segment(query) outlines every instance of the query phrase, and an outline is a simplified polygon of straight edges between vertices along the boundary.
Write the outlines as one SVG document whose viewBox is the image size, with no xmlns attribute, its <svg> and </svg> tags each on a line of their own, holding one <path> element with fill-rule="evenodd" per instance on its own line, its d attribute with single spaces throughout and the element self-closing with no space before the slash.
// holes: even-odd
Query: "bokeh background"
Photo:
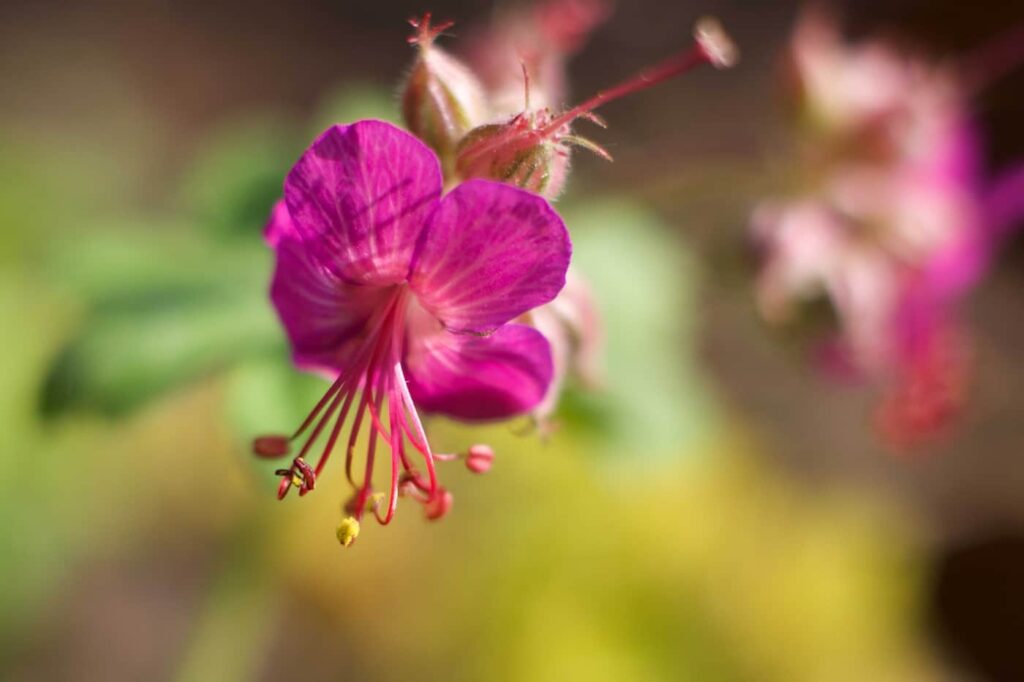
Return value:
<svg viewBox="0 0 1024 682">
<path fill-rule="evenodd" d="M 610 129 L 592 135 L 617 157 L 613 165 L 581 153 L 560 208 L 574 235 L 577 265 L 593 280 L 607 328 L 607 386 L 600 392 L 569 391 L 553 435 L 545 441 L 519 423 L 473 428 L 433 420 L 432 438 L 442 451 L 485 439 L 499 452 L 493 471 L 479 478 L 454 465 L 443 474 L 457 501 L 451 515 L 433 525 L 407 504 L 387 530 L 368 524 L 356 546 L 342 551 L 333 536 L 344 494 L 339 476 L 328 476 L 313 496 L 276 503 L 271 463 L 251 461 L 249 438 L 297 424 L 324 386 L 294 371 L 266 294 L 272 259 L 259 234 L 286 170 L 316 133 L 332 122 L 396 115 L 396 84 L 410 60 L 405 19 L 426 10 L 460 21 L 450 46 L 494 9 L 484 1 L 393 2 L 220 0 L 6 0 L 0 7 L 0 640 L 0 678 L 7 680 L 781 680 L 1022 680 L 1024 674 L 1024 294 L 1022 240 L 1012 241 L 968 305 L 980 365 L 968 414 L 953 437 L 909 458 L 880 447 L 869 424 L 871 394 L 824 381 L 755 314 L 745 233 L 750 206 L 773 188 L 772 163 L 786 136 L 778 63 L 799 8 L 795 2 L 625 2 L 570 66 L 573 96 L 583 96 L 684 45 L 696 17 L 717 14 L 744 49 L 742 66 L 725 74 L 706 70 L 606 108 Z M 1024 19 L 1024 8 L 1005 2 L 875 1 L 840 4 L 851 36 L 889 33 L 942 57 L 956 58 Z M 975 100 L 994 168 L 1024 156 L 1024 78 L 1016 73 L 991 86 Z"/>
</svg>

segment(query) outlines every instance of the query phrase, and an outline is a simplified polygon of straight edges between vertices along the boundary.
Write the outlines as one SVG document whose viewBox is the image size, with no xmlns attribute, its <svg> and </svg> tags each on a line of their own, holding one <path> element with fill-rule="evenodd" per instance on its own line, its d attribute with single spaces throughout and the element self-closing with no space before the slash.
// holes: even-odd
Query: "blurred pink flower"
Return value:
<svg viewBox="0 0 1024 682">
<path fill-rule="evenodd" d="M 564 105 L 567 95 L 566 61 L 584 46 L 591 32 L 607 20 L 611 14 L 613 3 L 609 0 L 536 0 L 510 9 L 501 10 L 487 28 L 475 32 L 469 37 L 467 49 L 468 60 L 486 88 L 493 119 L 510 117 L 522 111 L 524 104 L 523 71 L 527 72 L 531 78 L 530 97 L 534 107 L 557 109 Z"/>
<path fill-rule="evenodd" d="M 876 41 L 852 46 L 843 42 L 832 19 L 817 10 L 804 15 L 795 32 L 791 53 L 803 121 L 798 175 L 804 180 L 791 197 L 762 201 L 753 215 L 751 231 L 763 257 L 757 285 L 757 300 L 764 318 L 777 323 L 795 317 L 798 305 L 823 297 L 830 303 L 838 325 L 818 356 L 833 373 L 867 379 L 882 385 L 886 393 L 879 421 L 888 440 L 899 445 L 913 444 L 942 429 L 960 408 L 970 371 L 968 343 L 957 327 L 956 306 L 986 270 L 999 238 L 1021 214 L 1024 173 L 1016 171 L 993 183 L 985 177 L 979 136 L 970 115 L 967 95 L 951 69 L 942 69 Z"/>
<path fill-rule="evenodd" d="M 418 408 L 470 421 L 503 418 L 533 410 L 546 395 L 553 374 L 550 344 L 533 328 L 510 321 L 552 300 L 564 285 L 571 247 L 563 222 L 542 198 L 511 186 L 479 180 L 462 183 L 442 198 L 441 170 L 436 155 L 412 135 L 381 121 L 365 121 L 329 129 L 306 151 L 286 178 L 283 200 L 274 208 L 265 237 L 278 255 L 270 294 L 300 367 L 324 371 L 335 380 L 293 437 L 274 436 L 257 439 L 253 449 L 266 456 L 282 455 L 286 443 L 309 433 L 290 468 L 281 470 L 280 498 L 296 485 L 302 495 L 312 490 L 349 416 L 346 474 L 356 493 L 347 508 L 351 516 L 338 531 L 344 545 L 355 539 L 363 513 L 371 509 L 382 524 L 391 521 L 400 492 L 422 501 L 429 518 L 439 518 L 451 505 L 451 495 L 437 484 L 433 455 L 418 415 Z M 387 497 L 373 494 L 372 474 L 380 440 L 390 448 L 390 489 Z M 352 476 L 353 450 L 364 422 L 369 430 L 364 474 L 360 483 Z M 331 421 L 334 425 L 314 469 L 303 459 Z M 406 450 L 406 441 L 422 455 L 426 478 L 416 470 Z"/>
<path fill-rule="evenodd" d="M 570 268 L 565 287 L 553 301 L 537 308 L 523 316 L 522 321 L 534 327 L 547 338 L 552 348 L 553 370 L 553 379 L 544 398 L 532 411 L 534 417 L 543 430 L 547 430 L 547 421 L 557 406 L 558 400 L 567 378 L 574 375 L 585 388 L 596 388 L 603 383 L 602 361 L 604 336 L 597 304 L 589 285 L 580 275 Z"/>
</svg>

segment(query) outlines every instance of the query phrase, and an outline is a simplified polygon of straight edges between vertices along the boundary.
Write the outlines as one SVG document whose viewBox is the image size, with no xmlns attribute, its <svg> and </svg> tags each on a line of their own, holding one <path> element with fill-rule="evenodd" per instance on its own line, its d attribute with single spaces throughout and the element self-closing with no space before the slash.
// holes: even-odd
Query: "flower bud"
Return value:
<svg viewBox="0 0 1024 682">
<path fill-rule="evenodd" d="M 407 128 L 426 143 L 438 154 L 447 176 L 452 167 L 456 143 L 473 127 L 484 119 L 486 109 L 483 89 L 469 68 L 434 44 L 436 38 L 450 23 L 431 27 L 429 13 L 422 20 L 410 22 L 418 31 L 409 41 L 419 46 L 419 53 L 404 87 L 402 98 L 402 111 Z"/>
<path fill-rule="evenodd" d="M 493 464 L 494 454 L 493 450 L 490 446 L 482 444 L 477 444 L 470 447 L 465 458 L 467 468 L 474 473 L 478 474 L 487 473 Z"/>
<path fill-rule="evenodd" d="M 482 125 L 472 130 L 460 141 L 456 153 L 456 172 L 461 179 L 480 178 L 492 179 L 526 189 L 552 200 L 560 194 L 568 175 L 570 153 L 569 138 L 541 130 L 534 118 L 548 118 L 545 111 L 534 114 L 520 114 L 506 123 Z"/>
</svg>

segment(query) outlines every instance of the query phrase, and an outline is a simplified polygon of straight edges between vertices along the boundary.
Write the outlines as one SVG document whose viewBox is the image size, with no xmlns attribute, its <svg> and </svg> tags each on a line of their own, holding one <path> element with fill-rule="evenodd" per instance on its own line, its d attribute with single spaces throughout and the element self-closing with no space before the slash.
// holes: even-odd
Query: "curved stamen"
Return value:
<svg viewBox="0 0 1024 682">
<path fill-rule="evenodd" d="M 438 485 L 435 460 L 407 384 L 401 362 L 406 336 L 405 320 L 411 293 L 403 285 L 370 320 L 363 346 L 346 369 L 342 371 L 314 407 L 292 438 L 307 434 L 302 447 L 289 468 L 277 470 L 282 479 L 278 493 L 282 499 L 292 487 L 298 487 L 302 496 L 312 490 L 351 416 L 346 452 L 345 475 L 356 492 L 346 508 L 351 515 L 345 523 L 355 528 L 365 512 L 372 511 L 379 523 L 386 525 L 393 519 L 400 494 L 408 494 L 424 505 L 429 518 L 438 518 L 451 504 L 451 495 Z M 373 477 L 379 443 L 382 439 L 390 449 L 390 480 L 388 495 L 373 492 Z M 357 482 L 352 472 L 356 446 L 366 421 L 369 431 L 361 480 Z M 304 459 L 332 420 L 333 425 L 314 469 Z M 425 477 L 415 470 L 406 451 L 406 440 L 422 454 L 426 473 Z M 344 538 L 351 541 L 353 534 L 346 531 Z M 383 417 L 386 406 L 388 418 Z"/>
<path fill-rule="evenodd" d="M 400 453 L 402 449 L 402 433 L 398 423 L 397 411 L 393 408 L 395 403 L 393 386 L 387 386 L 390 394 L 389 399 L 389 414 L 391 438 L 390 447 L 392 455 L 390 488 L 386 515 L 382 519 L 376 508 L 375 514 L 379 522 L 383 525 L 387 525 L 393 518 L 397 505 L 400 459 Z M 393 381 L 393 373 L 389 375 L 389 380 Z"/>
<path fill-rule="evenodd" d="M 423 455 L 430 482 L 430 494 L 434 495 L 437 490 L 437 478 L 433 458 L 424 429 L 416 411 L 401 364 L 397 364 L 395 368 L 396 381 L 406 414 L 410 417 L 423 448 L 418 448 Z"/>
</svg>

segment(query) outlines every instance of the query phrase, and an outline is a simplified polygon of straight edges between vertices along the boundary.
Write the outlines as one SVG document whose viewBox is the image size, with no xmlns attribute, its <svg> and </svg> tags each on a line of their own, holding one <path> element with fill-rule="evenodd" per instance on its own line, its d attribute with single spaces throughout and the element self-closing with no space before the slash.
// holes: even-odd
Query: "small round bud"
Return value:
<svg viewBox="0 0 1024 682">
<path fill-rule="evenodd" d="M 253 453 L 260 457 L 269 458 L 275 458 L 287 455 L 289 451 L 289 437 L 278 435 L 264 435 L 253 440 L 252 447 Z"/>
<path fill-rule="evenodd" d="M 735 65 L 739 59 L 739 49 L 726 32 L 718 20 L 711 17 L 706 17 L 699 20 L 695 26 L 694 33 L 694 38 L 712 65 L 719 69 L 729 68 Z"/>
<path fill-rule="evenodd" d="M 474 473 L 479 474 L 487 473 L 493 464 L 494 454 L 493 449 L 487 445 L 483 444 L 478 444 L 470 447 L 465 458 L 467 468 Z"/>
<path fill-rule="evenodd" d="M 550 200 L 556 199 L 563 188 L 568 174 L 570 154 L 569 146 L 561 141 L 562 136 L 551 132 L 541 132 L 540 127 L 549 116 L 542 114 L 535 121 L 528 112 L 516 117 L 505 123 L 486 124 L 469 131 L 460 141 L 456 151 L 455 170 L 461 179 L 485 178 L 520 187 L 541 195 Z"/>
<path fill-rule="evenodd" d="M 349 516 L 342 520 L 337 529 L 336 533 L 339 543 L 344 547 L 349 547 L 358 537 L 360 530 L 360 523 L 355 517 Z"/>
<path fill-rule="evenodd" d="M 449 512 L 453 504 L 453 495 L 447 490 L 443 488 L 438 488 L 434 496 L 423 505 L 427 520 L 439 520 Z"/>
</svg>

